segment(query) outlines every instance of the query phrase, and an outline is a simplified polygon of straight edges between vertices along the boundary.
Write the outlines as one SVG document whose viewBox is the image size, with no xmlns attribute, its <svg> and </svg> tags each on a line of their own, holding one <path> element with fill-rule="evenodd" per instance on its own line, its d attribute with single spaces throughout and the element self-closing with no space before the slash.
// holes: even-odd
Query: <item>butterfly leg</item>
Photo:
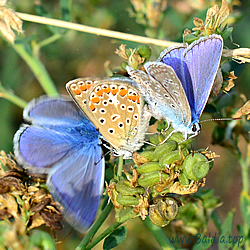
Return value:
<svg viewBox="0 0 250 250">
<path fill-rule="evenodd" d="M 173 133 L 177 132 L 177 130 L 174 130 L 171 132 L 170 133 L 160 144 L 159 142 L 159 145 L 163 144 L 170 138 Z"/>
<path fill-rule="evenodd" d="M 168 123 L 168 127 L 165 129 L 163 130 L 166 131 L 168 130 L 170 126 L 170 122 L 166 122 Z"/>
</svg>

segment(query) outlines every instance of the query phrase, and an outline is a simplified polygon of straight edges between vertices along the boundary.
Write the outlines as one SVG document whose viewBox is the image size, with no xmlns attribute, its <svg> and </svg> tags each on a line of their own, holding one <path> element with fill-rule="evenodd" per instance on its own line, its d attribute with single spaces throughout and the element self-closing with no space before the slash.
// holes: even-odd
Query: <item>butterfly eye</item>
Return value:
<svg viewBox="0 0 250 250">
<path fill-rule="evenodd" d="M 197 133 L 198 134 L 201 130 L 201 125 L 198 123 L 194 123 L 191 128 L 192 132 Z"/>
</svg>

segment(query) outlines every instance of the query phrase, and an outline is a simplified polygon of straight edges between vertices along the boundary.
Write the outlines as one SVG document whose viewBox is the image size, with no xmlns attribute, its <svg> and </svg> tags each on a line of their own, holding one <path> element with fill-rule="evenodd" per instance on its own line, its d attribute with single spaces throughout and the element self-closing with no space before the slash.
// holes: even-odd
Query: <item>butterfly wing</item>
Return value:
<svg viewBox="0 0 250 250">
<path fill-rule="evenodd" d="M 176 46 L 170 47 L 166 49 L 161 53 L 159 58 L 157 60 L 161 62 L 172 67 L 181 83 L 187 97 L 191 111 L 195 110 L 194 109 L 194 98 L 193 85 L 190 73 L 189 72 L 188 66 L 185 61 L 184 58 L 184 52 L 187 46 L 181 45 L 180 46 Z"/>
<path fill-rule="evenodd" d="M 193 43 L 187 47 L 182 46 L 169 48 L 162 52 L 158 60 L 166 64 L 171 66 L 175 71 L 182 84 L 189 102 L 192 114 L 192 121 L 198 121 L 207 101 L 213 85 L 220 62 L 223 46 L 223 41 L 220 35 L 212 35 L 210 36 L 201 38 Z"/>
<path fill-rule="evenodd" d="M 49 177 L 47 183 L 52 193 L 53 197 L 63 205 L 65 210 L 64 214 L 69 223 L 81 232 L 85 231 L 93 222 L 99 202 L 103 185 L 104 165 L 104 159 L 100 160 L 102 153 L 101 148 L 98 144 L 98 133 L 94 127 L 86 117 L 81 113 L 77 115 L 78 111 L 74 103 L 58 98 L 54 99 L 48 98 L 43 98 L 33 102 L 24 110 L 25 120 L 32 121 L 32 125 L 23 125 L 17 132 L 14 138 L 14 149 L 17 160 L 26 168 L 32 168 L 34 172 L 47 173 Z M 87 191 L 83 189 L 87 187 Z M 86 215 L 88 211 L 90 215 Z M 99 161 L 97 165 L 94 164 Z M 81 203 L 81 209 L 79 209 Z"/>
<path fill-rule="evenodd" d="M 195 115 L 198 119 L 203 111 L 208 99 L 216 76 L 220 63 L 223 47 L 223 40 L 221 36 L 217 35 L 212 35 L 207 37 L 201 38 L 186 48 L 184 52 L 184 60 L 188 67 L 189 72 L 192 80 L 193 85 L 194 99 L 194 109 Z"/>
<path fill-rule="evenodd" d="M 95 219 L 103 189 L 104 175 L 104 159 L 102 159 L 102 151 L 100 146 L 83 146 L 79 145 L 70 151 L 61 161 L 54 165 L 52 170 L 48 177 L 47 185 L 51 191 L 53 198 L 61 203 L 64 208 L 64 214 L 66 221 L 70 223 L 76 230 L 83 233 L 89 228 Z"/>
<path fill-rule="evenodd" d="M 172 67 L 160 62 L 147 62 L 144 66 L 148 74 L 140 70 L 134 70 L 130 67 L 127 67 L 128 72 L 131 77 L 139 84 L 141 90 L 149 104 L 151 109 L 152 114 L 157 118 L 162 118 L 167 120 L 171 122 L 175 128 L 182 126 L 188 126 L 191 121 L 191 114 L 187 98 L 183 89 L 180 81 L 176 75 Z"/>
<path fill-rule="evenodd" d="M 83 82 L 91 80 L 89 79 L 77 79 L 70 82 L 66 85 L 66 87 L 72 97 L 89 118 L 103 136 L 113 147 L 117 149 L 119 155 L 121 154 L 125 154 L 125 159 L 127 155 L 127 151 L 133 152 L 140 148 L 143 144 L 143 139 L 149 123 L 150 115 L 146 110 L 142 97 L 137 89 L 133 86 L 134 82 L 130 80 L 125 80 L 113 78 L 111 79 L 98 79 L 100 80 L 93 79 L 93 85 L 85 92 L 86 88 L 82 88 Z"/>
<path fill-rule="evenodd" d="M 61 96 L 56 98 L 50 98 L 46 96 L 41 97 L 31 100 L 26 107 L 23 112 L 24 120 L 30 123 L 37 125 L 41 124 L 44 127 L 54 127 L 52 126 L 61 127 L 76 126 L 80 123 L 86 120 L 86 117 L 75 106 L 74 102 L 65 96 Z"/>
</svg>

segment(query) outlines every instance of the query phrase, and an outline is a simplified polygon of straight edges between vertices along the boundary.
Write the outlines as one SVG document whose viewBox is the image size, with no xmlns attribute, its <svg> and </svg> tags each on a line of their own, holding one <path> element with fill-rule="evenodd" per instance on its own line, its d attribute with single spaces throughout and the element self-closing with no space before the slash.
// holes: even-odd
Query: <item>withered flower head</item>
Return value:
<svg viewBox="0 0 250 250">
<path fill-rule="evenodd" d="M 21 20 L 16 14 L 13 10 L 6 8 L 5 4 L 6 4 L 7 1 L 0 1 L 0 30 L 5 38 L 13 44 L 14 44 L 15 36 L 15 32 L 14 34 L 13 30 L 18 32 L 19 33 L 23 33 L 22 26 L 22 22 Z"/>
<path fill-rule="evenodd" d="M 54 230 L 58 230 L 62 229 L 61 221 L 63 217 L 57 205 L 53 200 L 52 197 L 45 188 L 43 188 L 41 183 L 45 181 L 45 176 L 41 175 L 31 176 L 26 173 L 14 160 L 13 156 L 4 154 L 6 153 L 2 151 L 0 153 L 0 160 L 3 167 L 0 167 L 0 220 L 13 218 L 12 224 L 20 220 L 24 221 L 23 229 L 26 233 L 30 230 L 39 226 L 45 224 Z"/>
</svg>

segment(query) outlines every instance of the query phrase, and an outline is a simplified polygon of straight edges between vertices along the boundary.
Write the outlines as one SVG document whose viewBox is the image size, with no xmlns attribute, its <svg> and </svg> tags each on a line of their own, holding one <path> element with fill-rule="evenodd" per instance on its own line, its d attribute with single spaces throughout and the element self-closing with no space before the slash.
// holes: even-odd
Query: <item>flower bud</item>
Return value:
<svg viewBox="0 0 250 250">
<path fill-rule="evenodd" d="M 136 49 L 136 50 L 139 54 L 141 57 L 145 59 L 144 62 L 145 63 L 151 56 L 151 50 L 149 46 L 147 45 L 139 45 Z"/>
</svg>

